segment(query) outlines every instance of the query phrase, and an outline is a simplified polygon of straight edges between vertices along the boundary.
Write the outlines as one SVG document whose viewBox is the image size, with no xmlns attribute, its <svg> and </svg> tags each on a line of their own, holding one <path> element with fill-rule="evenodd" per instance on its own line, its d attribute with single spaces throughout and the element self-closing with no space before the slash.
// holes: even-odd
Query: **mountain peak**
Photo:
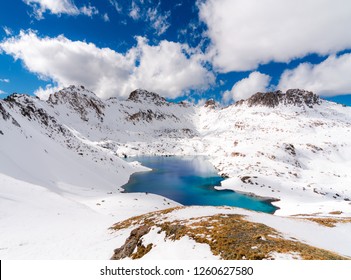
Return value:
<svg viewBox="0 0 351 280">
<path fill-rule="evenodd" d="M 137 89 L 130 93 L 130 95 L 128 99 L 127 100 L 135 102 L 143 102 L 145 101 L 150 103 L 154 103 L 157 105 L 162 105 L 167 103 L 166 99 L 162 97 L 156 93 L 141 89 Z"/>
<path fill-rule="evenodd" d="M 102 100 L 98 97 L 93 92 L 88 90 L 83 86 L 78 86 L 72 85 L 70 86 L 50 95 L 47 102 L 52 105 L 68 104 L 76 111 L 80 113 L 82 119 L 86 121 L 88 120 L 88 111 L 91 110 L 95 112 L 97 116 L 101 119 L 104 114 L 103 111 L 105 105 Z"/>
<path fill-rule="evenodd" d="M 240 100 L 234 105 L 238 106 L 242 104 L 246 104 L 250 107 L 255 106 L 264 106 L 273 108 L 281 104 L 286 105 L 291 105 L 300 107 L 305 106 L 311 108 L 315 105 L 320 105 L 320 100 L 319 96 L 309 91 L 298 89 L 288 89 L 285 94 L 279 90 L 272 92 L 265 92 L 267 93 L 258 92 L 246 100 Z"/>
<path fill-rule="evenodd" d="M 218 103 L 213 99 L 211 99 L 213 98 L 209 99 L 205 102 L 204 107 L 210 108 L 212 109 L 218 107 Z"/>
<path fill-rule="evenodd" d="M 79 95 L 80 97 L 81 98 L 87 98 L 92 99 L 99 100 L 95 93 L 86 89 L 85 87 L 81 85 L 81 86 L 72 85 L 70 86 L 62 89 L 49 96 L 48 102 L 54 104 L 60 103 L 69 101 L 67 100 L 70 99 L 75 98 L 77 99 Z"/>
</svg>

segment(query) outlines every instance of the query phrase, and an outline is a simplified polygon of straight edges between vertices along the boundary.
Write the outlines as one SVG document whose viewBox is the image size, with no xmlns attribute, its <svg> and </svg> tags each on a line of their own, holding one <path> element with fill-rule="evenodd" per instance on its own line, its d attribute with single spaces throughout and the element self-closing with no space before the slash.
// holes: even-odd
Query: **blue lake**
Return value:
<svg viewBox="0 0 351 280">
<path fill-rule="evenodd" d="M 216 190 L 213 186 L 219 186 L 223 178 L 218 175 L 214 167 L 203 157 L 171 157 L 151 156 L 149 157 L 135 157 L 125 159 L 131 161 L 137 160 L 147 167 L 152 168 L 152 171 L 134 173 L 127 184 L 122 186 L 126 192 L 144 192 L 157 194 L 168 198 L 187 206 L 191 205 L 214 206 L 232 206 L 270 213 L 273 213 L 277 208 L 267 202 L 229 190 Z"/>
</svg>

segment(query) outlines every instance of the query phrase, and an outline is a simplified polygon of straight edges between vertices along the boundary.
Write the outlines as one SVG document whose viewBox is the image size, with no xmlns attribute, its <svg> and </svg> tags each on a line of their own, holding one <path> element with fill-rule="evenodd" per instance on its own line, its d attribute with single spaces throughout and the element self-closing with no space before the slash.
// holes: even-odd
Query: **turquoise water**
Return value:
<svg viewBox="0 0 351 280">
<path fill-rule="evenodd" d="M 168 198 L 187 206 L 191 205 L 232 206 L 270 213 L 273 213 L 277 208 L 267 202 L 261 201 L 257 199 L 228 190 L 216 190 L 213 186 L 219 186 L 223 178 L 217 175 L 216 171 L 212 165 L 202 157 L 163 157 L 152 156 L 146 157 L 127 158 L 128 161 L 139 161 L 145 166 L 154 169 L 151 171 L 134 173 L 127 184 L 123 186 L 126 192 L 145 192 L 157 194 Z"/>
</svg>

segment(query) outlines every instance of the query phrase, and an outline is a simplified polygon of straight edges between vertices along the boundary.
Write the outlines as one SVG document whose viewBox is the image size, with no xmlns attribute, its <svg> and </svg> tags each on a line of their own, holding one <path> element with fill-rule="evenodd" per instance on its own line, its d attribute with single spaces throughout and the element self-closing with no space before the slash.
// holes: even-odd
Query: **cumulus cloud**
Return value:
<svg viewBox="0 0 351 280">
<path fill-rule="evenodd" d="M 351 53 L 347 53 L 340 56 L 332 55 L 325 60 L 318 64 L 302 63 L 294 69 L 284 71 L 279 82 L 278 88 L 284 91 L 290 88 L 300 88 L 312 91 L 320 95 L 326 96 L 330 96 L 346 94 L 351 94 L 351 81 L 350 77 L 351 69 Z"/>
<path fill-rule="evenodd" d="M 47 100 L 49 98 L 50 94 L 52 94 L 60 90 L 62 88 L 55 86 L 57 87 L 50 85 L 52 84 L 47 84 L 45 88 L 40 87 L 33 93 L 41 99 L 43 100 Z"/>
<path fill-rule="evenodd" d="M 204 90 L 215 81 L 215 76 L 203 66 L 203 54 L 182 44 L 162 40 L 157 46 L 150 46 L 145 38 L 137 37 L 137 45 L 133 47 L 126 53 L 122 54 L 108 48 L 98 48 L 95 44 L 78 41 L 72 41 L 61 35 L 54 38 L 45 37 L 41 38 L 33 31 L 21 31 L 19 36 L 10 38 L 0 43 L 0 49 L 12 56 L 17 60 L 20 59 L 29 71 L 38 75 L 40 79 L 50 80 L 59 87 L 67 86 L 73 84 L 81 84 L 94 91 L 98 96 L 105 98 L 114 96 L 125 97 L 133 90 L 137 88 L 143 88 L 157 92 L 167 97 L 174 98 L 184 95 L 190 90 Z M 45 89 L 39 89 L 37 93 L 43 94 L 50 87 Z"/>
<path fill-rule="evenodd" d="M 6 92 L 4 92 L 4 91 L 0 89 L 0 95 L 6 94 Z"/>
<path fill-rule="evenodd" d="M 237 71 L 244 71 L 256 69 L 258 65 L 268 63 L 272 61 L 279 62 L 286 62 L 313 53 L 328 55 L 351 47 L 351 35 L 350 31 L 351 21 L 351 0 L 302 0 L 288 1 L 266 0 L 198 0 L 199 17 L 208 27 L 207 35 L 211 41 L 208 54 L 217 70 L 222 72 Z"/>
<path fill-rule="evenodd" d="M 243 79 L 234 84 L 231 90 L 224 92 L 223 97 L 223 101 L 226 103 L 233 100 L 237 101 L 242 99 L 246 99 L 258 92 L 265 92 L 268 90 L 271 79 L 271 77 L 265 74 L 255 71 L 250 74 L 249 77 Z"/>
<path fill-rule="evenodd" d="M 6 78 L 3 78 L 5 79 L 0 78 L 0 82 L 9 83 L 10 83 L 10 80 Z"/>
<path fill-rule="evenodd" d="M 23 0 L 23 2 L 33 8 L 33 14 L 35 18 L 39 20 L 44 19 L 44 13 L 49 12 L 52 14 L 59 15 L 63 14 L 72 15 L 77 15 L 81 14 L 86 15 L 90 17 L 98 12 L 96 8 L 90 5 L 88 6 L 84 6 L 80 8 L 77 7 L 72 0 Z"/>
<path fill-rule="evenodd" d="M 203 54 L 199 53 L 185 44 L 181 44 L 164 40 L 160 42 L 158 46 L 150 46 L 145 38 L 139 37 L 137 47 L 131 50 L 130 53 L 138 53 L 139 66 L 135 68 L 130 80 L 132 87 L 143 87 L 154 91 L 171 98 L 175 98 L 182 95 L 192 89 L 203 90 L 207 89 L 215 80 L 213 73 L 209 72 L 203 65 Z"/>
</svg>

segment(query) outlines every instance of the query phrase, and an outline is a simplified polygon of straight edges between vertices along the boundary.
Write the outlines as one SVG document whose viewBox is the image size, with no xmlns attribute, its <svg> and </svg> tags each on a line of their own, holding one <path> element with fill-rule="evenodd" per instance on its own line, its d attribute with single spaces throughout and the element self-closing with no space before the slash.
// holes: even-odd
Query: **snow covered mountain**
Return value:
<svg viewBox="0 0 351 280">
<path fill-rule="evenodd" d="M 119 187 L 126 183 L 133 172 L 146 169 L 136 162 L 127 164 L 121 157 L 146 154 L 151 155 L 206 155 L 221 175 L 228 178 L 222 183 L 222 188 L 278 199 L 274 204 L 280 208 L 275 215 L 283 216 L 303 214 L 316 216 L 351 217 L 351 174 L 351 108 L 323 100 L 309 91 L 291 90 L 285 92 L 257 93 L 250 98 L 222 109 L 211 99 L 203 106 L 196 106 L 184 102 L 178 103 L 169 102 L 155 93 L 139 90 L 132 92 L 127 100 L 123 101 L 113 98 L 102 100 L 82 86 L 70 86 L 50 96 L 47 101 L 25 95 L 13 94 L 0 102 L 0 226 L 3 230 L 0 234 L 0 255 L 9 258 L 109 258 L 115 245 L 106 229 L 114 223 L 138 214 L 164 209 L 178 204 L 155 195 L 121 193 Z M 57 239 L 61 241 L 65 250 L 55 251 Z M 96 230 L 91 230 L 91 223 L 96 224 Z M 339 252 L 350 256 L 351 252 Z"/>
</svg>

